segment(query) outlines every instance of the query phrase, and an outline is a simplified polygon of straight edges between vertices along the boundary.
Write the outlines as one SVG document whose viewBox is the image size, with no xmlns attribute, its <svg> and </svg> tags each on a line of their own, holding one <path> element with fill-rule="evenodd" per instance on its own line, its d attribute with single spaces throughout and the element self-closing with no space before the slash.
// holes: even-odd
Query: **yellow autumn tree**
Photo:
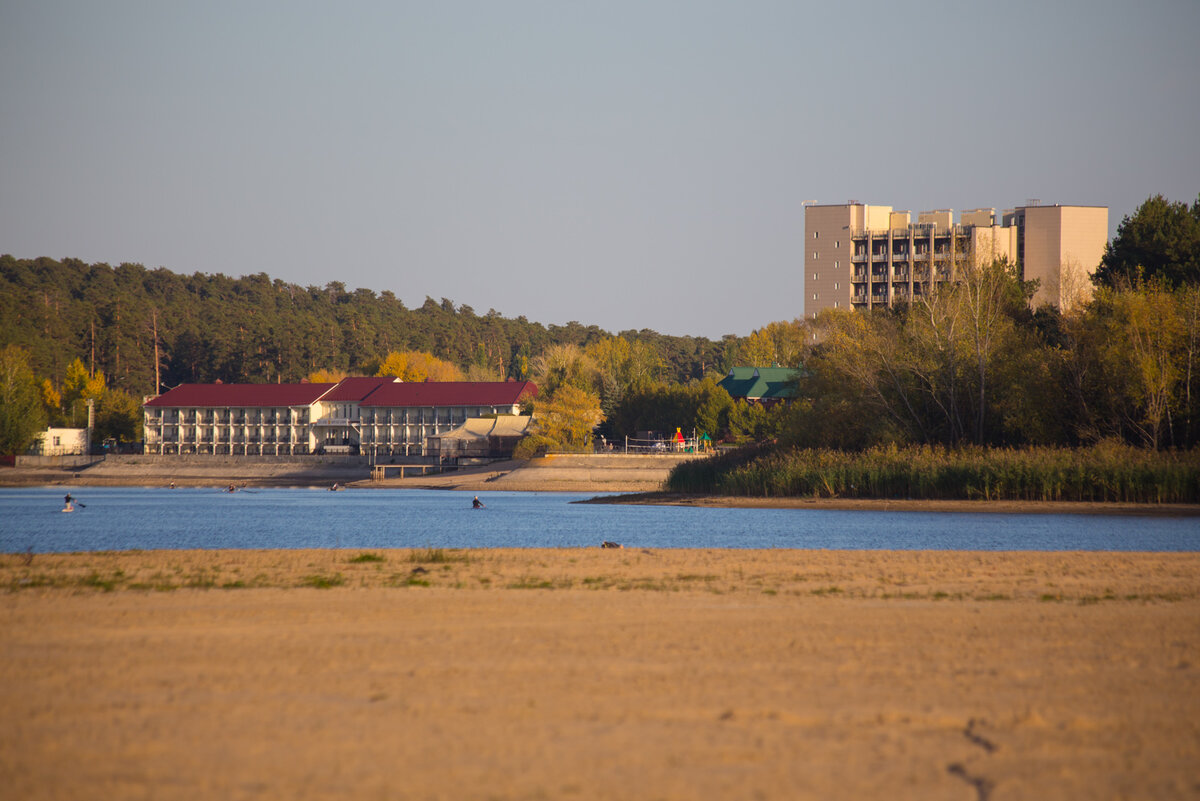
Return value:
<svg viewBox="0 0 1200 801">
<path fill-rule="evenodd" d="M 63 411 L 70 425 L 79 426 L 86 422 L 86 401 L 102 399 L 107 390 L 106 380 L 102 372 L 97 371 L 94 375 L 90 374 L 81 359 L 76 358 L 67 366 L 61 399 Z"/>
<path fill-rule="evenodd" d="M 425 381 L 436 382 L 459 381 L 463 380 L 463 375 L 460 369 L 452 363 L 438 358 L 427 352 L 415 351 L 406 351 L 400 352 L 392 351 L 382 362 L 376 376 L 395 376 L 406 382 L 421 382 Z"/>
<path fill-rule="evenodd" d="M 306 378 L 310 383 L 336 383 L 347 377 L 347 373 L 341 370 L 321 368 L 308 374 Z"/>
<path fill-rule="evenodd" d="M 805 333 L 803 321 L 794 320 L 790 323 L 781 321 L 773 322 L 761 329 L 754 331 L 743 344 L 738 356 L 739 363 L 748 366 L 774 366 L 794 367 L 800 364 L 805 344 Z"/>
<path fill-rule="evenodd" d="M 41 395 L 43 407 L 53 424 L 62 413 L 62 395 L 54 386 L 50 379 L 44 379 L 41 384 Z"/>
<path fill-rule="evenodd" d="M 550 396 L 539 395 L 534 402 L 532 432 L 519 443 L 514 455 L 518 458 L 528 458 L 541 452 L 551 451 L 584 452 L 591 448 L 594 428 L 604 420 L 599 397 L 593 393 L 570 384 L 563 384 Z"/>
</svg>

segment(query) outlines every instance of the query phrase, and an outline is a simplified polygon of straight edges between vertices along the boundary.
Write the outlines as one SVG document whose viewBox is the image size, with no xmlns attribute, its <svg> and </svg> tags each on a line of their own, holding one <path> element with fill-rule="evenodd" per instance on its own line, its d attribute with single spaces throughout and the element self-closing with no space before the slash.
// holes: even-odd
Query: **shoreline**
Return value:
<svg viewBox="0 0 1200 801">
<path fill-rule="evenodd" d="M 578 503 L 680 506 L 707 508 L 798 509 L 840 511 L 972 513 L 1102 515 L 1191 517 L 1200 517 L 1200 504 L 1143 504 L 1112 502 L 925 499 L 783 498 L 779 497 L 713 496 L 654 491 L 588 499 Z"/>
</svg>

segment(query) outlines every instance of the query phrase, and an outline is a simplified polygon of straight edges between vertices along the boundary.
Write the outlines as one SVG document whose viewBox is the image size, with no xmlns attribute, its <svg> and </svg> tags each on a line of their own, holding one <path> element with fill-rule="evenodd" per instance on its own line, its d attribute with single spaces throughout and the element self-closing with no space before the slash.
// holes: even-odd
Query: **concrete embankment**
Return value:
<svg viewBox="0 0 1200 801">
<path fill-rule="evenodd" d="M 660 489 L 674 466 L 680 462 L 701 457 L 689 454 L 643 455 L 613 454 L 552 454 L 526 461 L 511 461 L 434 475 L 361 482 L 355 486 L 363 486 L 455 489 L 471 491 L 652 492 Z"/>
<path fill-rule="evenodd" d="M 170 455 L 114 455 L 87 465 L 70 464 L 57 467 L 44 464 L 0 469 L 0 486 L 61 485 L 97 486 L 164 486 L 173 482 L 178 486 L 224 486 L 230 484 L 260 486 L 328 486 L 335 482 L 343 484 L 369 478 L 370 469 L 365 460 L 353 457 L 298 456 L 288 457 Z"/>
<path fill-rule="evenodd" d="M 608 454 L 553 454 L 526 461 L 503 461 L 430 475 L 372 480 L 370 465 L 362 458 L 306 456 L 286 457 L 194 456 L 112 456 L 87 467 L 75 465 L 59 467 L 45 466 L 0 469 L 0 486 L 61 485 L 98 486 L 163 486 L 173 482 L 178 486 L 328 486 L 335 483 L 360 488 L 430 488 L 474 491 L 652 492 L 660 489 L 671 470 L 679 462 L 700 457 L 688 454 L 644 455 Z"/>
</svg>

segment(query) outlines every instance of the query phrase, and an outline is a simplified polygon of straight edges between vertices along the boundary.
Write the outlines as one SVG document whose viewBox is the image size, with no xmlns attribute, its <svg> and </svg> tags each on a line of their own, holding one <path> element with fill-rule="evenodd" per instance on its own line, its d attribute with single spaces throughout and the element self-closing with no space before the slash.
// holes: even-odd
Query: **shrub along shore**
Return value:
<svg viewBox="0 0 1200 801">
<path fill-rule="evenodd" d="M 951 449 L 930 446 L 876 447 L 859 452 L 763 446 L 740 449 L 711 459 L 683 463 L 676 467 L 666 482 L 667 492 L 752 497 L 806 497 L 829 498 L 1027 501 L 1074 501 L 1120 503 L 1200 503 L 1200 452 L 1155 452 L 1113 443 L 1103 443 L 1089 448 L 998 448 L 966 447 Z"/>
</svg>

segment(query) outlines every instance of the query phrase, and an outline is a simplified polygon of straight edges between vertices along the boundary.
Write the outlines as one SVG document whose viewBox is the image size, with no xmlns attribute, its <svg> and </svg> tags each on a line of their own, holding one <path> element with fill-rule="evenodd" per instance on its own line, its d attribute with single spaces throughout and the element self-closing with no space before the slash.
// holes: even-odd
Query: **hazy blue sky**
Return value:
<svg viewBox="0 0 1200 801">
<path fill-rule="evenodd" d="M 802 314 L 802 201 L 838 203 L 853 199 L 905 209 L 1009 207 L 1026 202 L 1109 205 L 1111 228 L 1154 192 L 1191 203 L 1200 191 L 1200 6 L 1199 0 L 853 3 L 759 2 L 225 2 L 0 0 L 0 252 L 239 275 L 261 272 L 296 284 L 391 290 L 412 306 L 429 296 L 550 324 L 576 320 L 614 331 L 646 327 L 673 334 L 738 334 Z"/>
</svg>

